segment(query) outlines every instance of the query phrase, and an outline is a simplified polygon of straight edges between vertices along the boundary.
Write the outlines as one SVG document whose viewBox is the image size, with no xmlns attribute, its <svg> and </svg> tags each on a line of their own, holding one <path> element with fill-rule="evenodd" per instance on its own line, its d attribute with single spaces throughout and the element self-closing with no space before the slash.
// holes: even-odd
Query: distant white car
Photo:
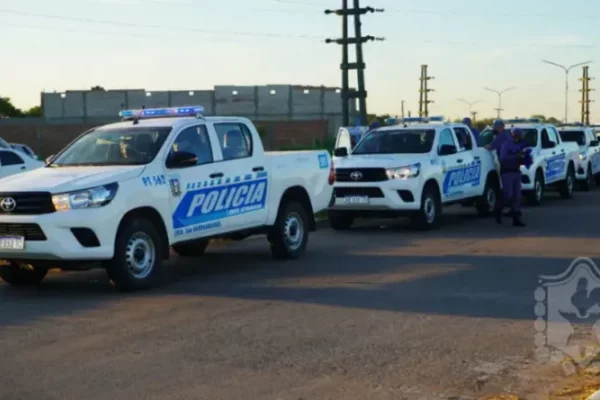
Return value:
<svg viewBox="0 0 600 400">
<path fill-rule="evenodd" d="M 562 142 L 573 142 L 577 144 L 580 152 L 576 172 L 576 179 L 583 190 L 588 191 L 595 182 L 600 184 L 600 143 L 596 137 L 592 128 L 579 125 L 572 125 L 558 128 Z"/>
<path fill-rule="evenodd" d="M 0 178 L 4 178 L 9 176 L 44 167 L 45 163 L 26 156 L 18 151 L 11 149 L 0 148 Z"/>
<path fill-rule="evenodd" d="M 39 160 L 37 156 L 30 147 L 24 144 L 14 143 L 10 143 L 11 148 L 12 148 L 21 152 L 27 155 L 35 160 Z"/>
</svg>

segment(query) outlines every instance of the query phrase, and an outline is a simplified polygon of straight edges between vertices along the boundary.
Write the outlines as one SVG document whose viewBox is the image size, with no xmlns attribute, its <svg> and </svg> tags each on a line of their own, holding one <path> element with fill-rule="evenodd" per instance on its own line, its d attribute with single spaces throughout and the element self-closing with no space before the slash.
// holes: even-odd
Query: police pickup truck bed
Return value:
<svg viewBox="0 0 600 400">
<path fill-rule="evenodd" d="M 51 160 L 45 168 L 1 180 L 0 199 L 10 199 L 16 205 L 8 209 L 0 206 L 0 258 L 9 263 L 0 267 L 0 275 L 6 282 L 17 285 L 37 284 L 43 279 L 50 267 L 71 270 L 89 266 L 82 263 L 89 261 L 106 268 L 108 275 L 119 290 L 130 290 L 149 287 L 159 283 L 164 269 L 161 262 L 169 257 L 170 247 L 181 256 L 202 256 L 212 237 L 226 237 L 239 240 L 254 234 L 266 233 L 274 256 L 280 258 L 296 258 L 304 253 L 310 231 L 315 229 L 314 214 L 327 208 L 332 196 L 334 173 L 329 153 L 321 151 L 264 153 L 258 132 L 248 119 L 233 117 L 201 117 L 201 106 L 121 112 L 125 121 L 96 128 L 84 133 Z"/>
<path fill-rule="evenodd" d="M 494 209 L 499 189 L 499 177 L 496 163 L 490 152 L 477 147 L 470 129 L 462 124 L 435 123 L 444 118 L 431 118 L 408 118 L 399 121 L 396 125 L 384 127 L 370 132 L 351 150 L 347 148 L 336 148 L 334 162 L 336 167 L 335 202 L 328 212 L 331 226 L 335 229 L 348 229 L 356 218 L 373 217 L 391 217 L 409 215 L 415 228 L 428 229 L 438 225 L 443 206 L 457 203 L 474 204 L 481 215 L 487 214 Z"/>
</svg>

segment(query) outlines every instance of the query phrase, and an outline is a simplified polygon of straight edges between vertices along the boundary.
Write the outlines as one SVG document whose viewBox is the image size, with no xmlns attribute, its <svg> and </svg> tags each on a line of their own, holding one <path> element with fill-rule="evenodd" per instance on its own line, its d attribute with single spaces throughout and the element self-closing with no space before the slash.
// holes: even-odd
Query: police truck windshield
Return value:
<svg viewBox="0 0 600 400">
<path fill-rule="evenodd" d="M 563 142 L 576 142 L 578 145 L 583 146 L 586 144 L 585 133 L 582 131 L 560 131 L 559 133 Z"/>
<path fill-rule="evenodd" d="M 132 128 L 92 130 L 80 137 L 55 158 L 50 165 L 54 167 L 69 166 L 96 166 L 119 165 L 144 165 L 150 163 L 156 156 L 171 131 L 172 127 L 155 127 L 151 128 L 137 127 Z"/>
<path fill-rule="evenodd" d="M 522 129 L 523 135 L 523 140 L 527 143 L 528 147 L 536 147 L 538 140 L 538 133 L 536 129 Z M 492 129 L 487 129 L 480 134 L 478 146 L 482 147 L 492 143 L 494 136 Z M 510 135 L 510 128 L 505 131 Z"/>
<path fill-rule="evenodd" d="M 352 152 L 353 155 L 382 154 L 418 154 L 429 153 L 432 149 L 435 136 L 435 130 L 416 129 L 414 130 L 402 129 L 404 130 L 381 130 L 375 131 L 367 135 L 356 147 Z"/>
</svg>

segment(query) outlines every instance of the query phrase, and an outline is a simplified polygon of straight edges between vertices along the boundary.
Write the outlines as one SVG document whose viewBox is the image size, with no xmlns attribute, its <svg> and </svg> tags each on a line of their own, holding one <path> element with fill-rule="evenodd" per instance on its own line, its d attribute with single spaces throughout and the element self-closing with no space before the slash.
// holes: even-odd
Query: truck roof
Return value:
<svg viewBox="0 0 600 400">
<path fill-rule="evenodd" d="M 453 127 L 469 128 L 465 124 L 459 123 L 417 123 L 415 124 L 401 124 L 382 127 L 377 129 L 379 131 L 399 130 L 424 129 L 431 129 L 436 130 L 439 128 L 455 128 Z"/>
<path fill-rule="evenodd" d="M 248 118 L 229 116 L 222 117 L 218 116 L 214 116 L 210 117 L 203 117 L 199 118 L 195 117 L 167 117 L 143 119 L 138 120 L 137 124 L 133 125 L 133 121 L 129 120 L 109 124 L 97 127 L 97 129 L 115 129 L 132 127 L 134 126 L 139 127 L 171 127 L 171 128 L 188 124 L 195 121 L 200 122 L 204 121 L 209 122 L 249 122 Z"/>
</svg>

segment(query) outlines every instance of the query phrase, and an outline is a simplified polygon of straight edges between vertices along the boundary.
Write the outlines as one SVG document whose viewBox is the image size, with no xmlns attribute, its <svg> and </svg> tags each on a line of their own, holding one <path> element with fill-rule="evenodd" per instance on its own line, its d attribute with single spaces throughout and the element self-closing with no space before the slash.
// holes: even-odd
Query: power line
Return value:
<svg viewBox="0 0 600 400">
<path fill-rule="evenodd" d="M 292 39 L 324 39 L 323 37 L 306 35 L 296 35 L 272 33 L 264 33 L 233 31 L 216 31 L 203 29 L 156 25 L 148 24 L 128 23 L 115 21 L 77 17 L 70 17 L 55 15 L 31 13 L 17 10 L 0 9 L 0 14 L 8 14 L 49 19 L 67 21 L 90 23 L 117 26 L 168 30 L 225 35 L 240 36 L 266 37 Z"/>
</svg>

